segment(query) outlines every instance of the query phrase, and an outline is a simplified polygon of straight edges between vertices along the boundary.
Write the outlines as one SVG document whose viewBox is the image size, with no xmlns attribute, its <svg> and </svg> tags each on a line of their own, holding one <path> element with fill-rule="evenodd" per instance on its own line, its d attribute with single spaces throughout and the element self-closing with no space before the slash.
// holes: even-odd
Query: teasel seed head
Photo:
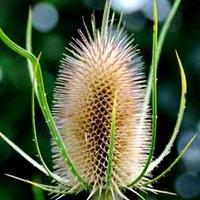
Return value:
<svg viewBox="0 0 200 200">
<path fill-rule="evenodd" d="M 135 180 L 141 172 L 146 162 L 148 156 L 150 137 L 150 122 L 148 112 L 143 110 L 145 97 L 146 83 L 143 71 L 143 64 L 137 48 L 132 45 L 132 38 L 128 38 L 123 29 L 118 27 L 114 29 L 113 23 L 114 19 L 114 14 L 109 24 L 105 16 L 101 31 L 93 27 L 93 38 L 89 33 L 86 27 L 87 37 L 80 31 L 81 40 L 75 39 L 73 43 L 70 43 L 71 49 L 69 50 L 72 55 L 65 55 L 61 62 L 61 69 L 58 76 L 56 88 L 53 111 L 56 124 L 64 142 L 70 158 L 83 178 L 92 188 L 92 192 L 101 194 L 105 188 L 107 176 L 108 160 L 113 104 L 116 99 L 115 131 L 114 146 L 112 162 L 112 174 L 111 181 L 109 186 L 111 193 L 120 193 L 121 188 L 125 188 Z M 66 166 L 63 158 L 60 153 L 59 149 L 54 142 L 52 149 L 53 153 L 54 169 L 57 174 L 67 180 L 71 192 L 79 192 L 83 189 L 81 185 Z M 95 25 L 94 18 L 92 24 Z"/>
<path fill-rule="evenodd" d="M 129 199 L 122 193 L 126 188 L 145 200 L 137 191 L 177 195 L 167 191 L 155 189 L 151 186 L 167 174 L 184 155 L 196 138 L 196 134 L 192 137 L 174 161 L 161 173 L 157 176 L 149 179 L 150 174 L 170 152 L 179 131 L 186 105 L 187 82 L 183 66 L 177 51 L 175 52 L 178 62 L 181 80 L 181 96 L 177 120 L 171 137 L 163 152 L 152 162 L 156 142 L 157 108 L 157 66 L 164 37 L 157 41 L 158 29 L 157 1 L 154 0 L 153 12 L 154 18 L 152 61 L 147 89 L 141 60 L 137 48 L 132 45 L 133 40 L 124 34 L 120 19 L 118 25 L 114 28 L 115 13 L 109 19 L 111 0 L 108 0 L 105 5 L 101 29 L 96 29 L 94 16 L 92 22 L 92 37 L 84 22 L 87 36 L 80 31 L 81 40 L 75 39 L 69 51 L 72 55 L 65 55 L 56 85 L 53 111 L 55 122 L 52 118 L 49 108 L 43 83 L 42 71 L 39 62 L 41 54 L 37 57 L 31 52 L 31 10 L 28 18 L 26 40 L 27 51 L 15 43 L 0 29 L 0 38 L 9 48 L 28 59 L 29 63 L 30 77 L 32 81 L 32 116 L 34 140 L 40 163 L 33 159 L 1 132 L 0 137 L 11 147 L 36 168 L 52 179 L 54 185 L 47 185 L 35 182 L 8 174 L 5 174 L 10 177 L 38 187 L 55 195 L 56 200 L 67 194 L 77 193 L 83 190 L 91 192 L 87 200 L 93 197 L 96 200 L 110 200 Z M 52 135 L 52 147 L 54 167 L 54 173 L 49 169 L 44 160 L 40 150 L 36 132 L 35 115 L 35 106 L 34 91 L 40 106 Z M 160 35 L 165 35 L 169 28 L 170 21 L 178 7 L 179 1 L 175 1 Z M 150 117 L 148 111 L 148 103 L 151 93 L 152 86 L 152 131 Z"/>
</svg>

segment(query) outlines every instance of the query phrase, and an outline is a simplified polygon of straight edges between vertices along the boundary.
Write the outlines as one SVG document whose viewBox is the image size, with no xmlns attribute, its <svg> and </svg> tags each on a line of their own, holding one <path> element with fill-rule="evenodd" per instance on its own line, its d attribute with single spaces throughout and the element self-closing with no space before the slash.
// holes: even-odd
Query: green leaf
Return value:
<svg viewBox="0 0 200 200">
<path fill-rule="evenodd" d="M 71 172 L 77 179 L 85 189 L 86 189 L 90 188 L 88 184 L 79 173 L 77 169 L 72 161 L 69 157 L 66 147 L 58 131 L 53 118 L 50 111 L 46 96 L 43 80 L 40 64 L 38 64 L 38 69 L 36 75 L 36 80 L 37 84 L 35 88 L 35 91 L 39 104 L 44 116 L 51 133 L 57 144 L 68 168 Z M 34 69 L 35 65 L 37 62 L 37 58 L 30 52 L 22 48 L 16 44 L 10 39 L 8 38 L 4 32 L 0 28 L 0 37 L 5 44 L 14 51 L 20 55 L 26 58 L 30 61 L 32 66 L 31 71 L 32 69 L 32 74 L 34 74 Z M 29 17 L 28 24 L 31 24 L 31 20 Z M 26 32 L 28 33 L 26 34 L 31 34 L 30 30 Z M 26 36 L 28 37 L 26 38 L 32 38 L 30 37 Z M 30 42 L 32 41 L 27 41 Z"/>
<path fill-rule="evenodd" d="M 196 136 L 195 134 L 187 144 L 183 150 L 181 152 L 178 157 L 174 160 L 170 166 L 159 175 L 153 179 L 143 184 L 142 186 L 146 186 L 150 184 L 152 184 L 158 181 L 158 180 L 166 175 L 179 161 L 184 155 L 187 151 L 196 137 Z"/>
<path fill-rule="evenodd" d="M 32 97 L 31 95 L 32 99 L 32 123 L 33 129 L 34 141 L 36 146 L 36 150 L 40 160 L 43 166 L 46 170 L 49 175 L 50 176 L 51 176 L 51 172 L 45 163 L 41 154 L 41 153 L 38 142 L 37 134 L 36 130 L 35 115 L 35 97 L 34 99 L 35 92 L 34 94 L 36 80 L 35 79 L 39 63 L 39 62 L 41 55 L 42 54 L 40 54 L 37 59 L 37 61 L 35 65 L 35 70 L 33 78 L 32 91 Z"/>
<path fill-rule="evenodd" d="M 179 107 L 178 115 L 174 130 L 172 135 L 169 141 L 164 150 L 156 160 L 151 163 L 148 169 L 149 173 L 151 171 L 160 164 L 160 163 L 170 152 L 174 142 L 177 137 L 182 122 L 185 109 L 186 102 L 187 84 L 186 78 L 183 66 L 179 57 L 177 51 L 175 51 L 178 62 L 181 78 L 181 97 Z"/>
<path fill-rule="evenodd" d="M 8 174 L 4 174 L 7 176 L 20 181 L 30 184 L 33 186 L 37 187 L 43 190 L 54 193 L 58 193 L 62 194 L 62 191 L 56 189 L 56 187 L 54 186 L 47 185 L 39 183 L 25 179 L 19 178 L 19 177 Z"/>
<path fill-rule="evenodd" d="M 143 117 L 145 117 L 148 108 L 150 96 L 151 96 L 151 90 L 153 93 L 152 87 L 155 89 L 156 83 L 156 76 L 157 72 L 158 64 L 162 50 L 165 39 L 170 26 L 180 4 L 181 0 L 175 0 L 171 10 L 161 30 L 157 46 L 157 51 L 155 48 L 155 42 L 157 43 L 157 41 L 153 42 L 153 50 L 152 63 L 150 67 L 150 72 L 148 80 L 147 88 L 144 105 L 143 110 Z M 152 102 L 153 120 L 153 124 L 152 129 L 153 127 L 152 134 L 152 141 L 150 153 L 146 164 L 142 172 L 135 181 L 131 184 L 132 186 L 146 173 L 148 166 L 151 162 L 150 157 L 152 160 L 153 152 L 155 147 L 156 137 L 156 118 L 157 108 L 155 109 L 157 106 L 157 102 L 155 102 L 155 100 L 157 101 L 156 94 L 157 92 L 158 91 L 154 90 L 154 94 L 152 94 Z M 156 21 L 155 21 L 157 17 L 155 16 L 157 9 L 155 9 L 156 0 L 154 0 L 154 37 L 153 41 L 155 38 L 157 34 L 157 25 Z M 154 55 L 155 57 L 154 62 L 153 59 Z"/>
<path fill-rule="evenodd" d="M 156 65 L 156 69 L 158 66 L 158 62 L 159 64 L 160 57 L 163 47 L 164 42 L 170 26 L 173 20 L 179 6 L 181 2 L 181 0 L 175 0 L 172 7 L 160 32 L 159 38 L 158 41 L 157 56 Z M 149 74 L 147 90 L 145 98 L 144 111 L 144 115 L 148 107 L 149 101 L 151 95 L 152 81 L 153 77 L 152 66 L 150 68 L 150 74 Z"/>
<path fill-rule="evenodd" d="M 33 129 L 34 141 L 36 146 L 36 150 L 43 167 L 47 170 L 46 171 L 50 177 L 59 182 L 59 183 L 68 184 L 65 182 L 67 181 L 62 178 L 51 172 L 50 170 L 44 161 L 44 160 L 41 153 L 39 145 L 38 140 L 36 129 L 35 116 L 35 99 L 34 97 L 35 85 L 37 85 L 36 79 L 35 79 L 38 68 L 39 62 L 41 55 L 41 53 L 40 53 L 37 59 L 37 61 L 34 68 L 35 68 L 34 72 L 32 88 L 32 123 Z"/>
<path fill-rule="evenodd" d="M 1 138 L 11 147 L 17 152 L 25 159 L 35 167 L 42 172 L 47 175 L 48 175 L 48 174 L 45 168 L 36 161 L 33 159 L 21 149 L 16 145 L 2 133 L 0 131 L 0 138 Z"/>
<path fill-rule="evenodd" d="M 159 193 L 164 194 L 176 196 L 178 194 L 175 193 L 162 190 L 160 190 L 152 188 L 145 187 L 141 186 L 141 189 L 151 192 L 157 194 Z"/>
<path fill-rule="evenodd" d="M 117 98 L 117 94 L 115 91 L 115 94 L 112 108 L 111 119 L 111 123 L 110 136 L 110 140 L 108 152 L 108 163 L 106 177 L 106 190 L 108 190 L 111 182 L 112 176 L 112 166 L 113 158 L 115 143 L 116 126 L 116 110 Z"/>
<path fill-rule="evenodd" d="M 152 73 L 152 134 L 150 150 L 146 163 L 142 171 L 139 175 L 129 186 L 131 187 L 139 181 L 145 174 L 152 159 L 155 147 L 156 142 L 156 138 L 157 120 L 157 64 L 157 44 L 158 26 L 158 21 L 157 6 L 157 2 L 158 1 L 154 0 L 153 13 L 154 18 L 153 33 L 153 39 L 152 58 L 152 63 L 151 67 Z"/>
<path fill-rule="evenodd" d="M 32 41 L 31 43 L 32 39 L 32 14 L 31 9 L 29 9 L 28 18 L 26 32 L 26 49 L 30 52 L 32 52 Z M 32 65 L 30 59 L 27 59 L 28 68 L 30 79 L 33 80 L 34 70 L 32 69 Z"/>
<path fill-rule="evenodd" d="M 104 39 L 107 38 L 108 34 L 108 30 L 109 16 L 110 12 L 111 2 L 110 0 L 107 0 L 105 4 L 103 16 L 101 30 L 102 34 L 103 32 Z"/>
<path fill-rule="evenodd" d="M 177 12 L 178 8 L 179 7 L 182 0 L 174 0 L 174 1 L 173 5 L 165 22 L 162 28 L 159 36 L 157 54 L 157 64 L 158 64 L 162 50 L 165 39 L 170 26 Z"/>
</svg>

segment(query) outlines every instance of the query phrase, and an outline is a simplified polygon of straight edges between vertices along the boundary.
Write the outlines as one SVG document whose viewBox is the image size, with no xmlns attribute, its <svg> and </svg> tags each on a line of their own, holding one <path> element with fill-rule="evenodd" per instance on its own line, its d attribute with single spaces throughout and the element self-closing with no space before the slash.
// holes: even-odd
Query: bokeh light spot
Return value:
<svg viewBox="0 0 200 200">
<path fill-rule="evenodd" d="M 175 184 L 175 188 L 177 193 L 182 197 L 187 199 L 191 199 L 199 196 L 200 194 L 200 179 L 195 175 L 188 173 L 184 173 L 176 179 Z"/>
<path fill-rule="evenodd" d="M 58 21 L 58 13 L 55 7 L 52 5 L 48 3 L 37 3 L 33 8 L 32 13 L 33 23 L 33 27 L 38 31 L 43 32 L 47 32 L 53 29 L 56 25 Z"/>
<path fill-rule="evenodd" d="M 182 159 L 186 168 L 189 171 L 193 171 L 191 172 L 196 173 L 200 172 L 200 138 L 200 134 L 199 132 L 187 131 L 182 133 L 181 133 L 178 140 L 177 147 L 178 153 L 180 154 L 183 149 L 189 141 L 195 134 L 196 136 L 196 137 L 194 141 L 183 157 L 183 159 Z"/>
<path fill-rule="evenodd" d="M 148 0 L 112 0 L 111 5 L 112 3 L 112 8 L 117 11 L 120 12 L 124 12 L 122 13 L 127 14 L 141 10 L 148 2 Z"/>
<path fill-rule="evenodd" d="M 165 20 L 168 15 L 169 12 L 171 7 L 169 1 L 167 0 L 159 0 L 158 2 L 157 0 L 158 14 L 158 21 L 161 22 Z M 152 13 L 153 7 L 153 1 L 151 1 L 153 0 L 149 1 L 147 5 L 142 9 L 144 14 L 148 19 L 153 20 L 153 11 Z"/>
</svg>

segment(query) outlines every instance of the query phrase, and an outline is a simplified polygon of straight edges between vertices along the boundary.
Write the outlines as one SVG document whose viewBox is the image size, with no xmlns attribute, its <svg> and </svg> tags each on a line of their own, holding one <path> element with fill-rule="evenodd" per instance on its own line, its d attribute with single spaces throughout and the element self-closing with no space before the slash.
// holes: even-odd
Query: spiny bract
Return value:
<svg viewBox="0 0 200 200">
<path fill-rule="evenodd" d="M 150 120 L 147 111 L 143 112 L 145 93 L 145 84 L 143 72 L 143 64 L 138 54 L 138 50 L 132 44 L 133 40 L 125 34 L 123 28 L 119 28 L 120 24 L 117 27 L 113 25 L 114 19 L 114 13 L 108 24 L 109 8 L 104 14 L 102 26 L 100 31 L 93 27 L 93 37 L 91 37 L 87 29 L 87 37 L 80 31 L 81 40 L 75 39 L 71 45 L 72 49 L 70 51 L 72 56 L 67 55 L 63 58 L 55 92 L 55 98 L 53 111 L 56 124 L 68 151 L 69 156 L 80 174 L 83 178 L 92 188 L 92 193 L 96 192 L 100 194 L 104 190 L 107 183 L 108 160 L 113 104 L 116 97 L 116 116 L 114 146 L 112 165 L 112 177 L 109 189 L 112 194 L 116 193 L 120 193 L 121 188 L 126 188 L 130 184 L 138 177 L 146 163 L 149 149 L 150 133 Z M 82 190 L 82 186 L 74 177 L 68 169 L 61 154 L 57 145 L 53 141 L 53 157 L 55 173 L 67 180 L 70 191 L 75 193 Z M 96 24 L 93 20 L 92 25 Z"/>
</svg>

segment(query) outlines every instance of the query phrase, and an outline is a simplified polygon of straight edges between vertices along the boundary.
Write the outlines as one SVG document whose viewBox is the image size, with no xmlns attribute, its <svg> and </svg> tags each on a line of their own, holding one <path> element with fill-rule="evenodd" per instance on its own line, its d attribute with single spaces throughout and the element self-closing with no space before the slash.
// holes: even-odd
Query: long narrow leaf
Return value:
<svg viewBox="0 0 200 200">
<path fill-rule="evenodd" d="M 152 188 L 144 187 L 140 187 L 143 189 L 147 191 L 149 191 L 156 194 L 160 193 L 163 194 L 171 195 L 175 196 L 178 194 L 175 193 L 162 190 L 160 190 Z"/>
<path fill-rule="evenodd" d="M 157 71 L 158 64 L 162 50 L 164 42 L 165 39 L 170 26 L 173 19 L 180 4 L 181 0 L 175 0 L 171 10 L 161 30 L 161 31 L 158 42 L 156 54 L 155 65 L 155 71 Z M 143 110 L 143 117 L 145 117 L 147 109 L 148 109 L 149 100 L 151 95 L 152 86 L 155 82 L 153 80 L 153 76 L 155 79 L 155 74 L 153 68 L 153 67 L 151 64 L 150 71 L 147 88 Z M 135 180 L 132 184 L 132 185 L 137 182 Z M 148 165 L 151 162 L 147 162 Z M 143 169 L 146 170 L 147 164 L 146 167 Z M 149 157 L 153 156 L 151 155 L 151 153 Z M 139 179 L 141 177 L 138 177 L 138 181 Z M 153 135 L 152 135 L 153 137 L 155 136 Z M 151 148 L 152 149 L 153 145 Z M 148 171 L 150 171 L 149 169 Z M 154 23 L 155 25 L 155 22 Z M 153 65 L 153 62 L 152 63 Z"/>
<path fill-rule="evenodd" d="M 32 42 L 31 44 L 32 38 L 32 14 L 31 9 L 29 9 L 28 18 L 27 24 L 26 35 L 26 49 L 30 52 L 32 52 Z M 28 68 L 29 74 L 31 81 L 33 81 L 34 70 L 32 68 L 32 64 L 30 60 L 31 59 L 27 59 Z"/>
<path fill-rule="evenodd" d="M 164 42 L 170 26 L 177 12 L 178 8 L 179 7 L 182 0 L 174 0 L 174 2 L 169 14 L 168 15 L 168 16 L 161 30 L 158 42 L 157 57 L 157 64 L 159 61 L 162 50 Z"/>
<path fill-rule="evenodd" d="M 74 165 L 72 161 L 69 157 L 66 147 L 58 131 L 48 105 L 45 91 L 44 86 L 40 64 L 38 66 L 38 71 L 36 75 L 37 82 L 38 84 L 35 89 L 36 95 L 38 99 L 38 101 L 51 133 L 55 140 L 58 146 L 66 164 L 69 169 L 73 175 L 77 178 L 84 188 L 89 188 L 87 182 L 83 179 Z M 35 64 L 37 61 L 37 59 L 33 54 L 17 45 L 12 40 L 8 38 L 4 32 L 0 28 L 0 37 L 5 44 L 10 48 L 20 55 L 30 60 L 32 65 L 32 69 L 34 73 L 34 69 Z"/>
<path fill-rule="evenodd" d="M 38 141 L 36 129 L 35 114 L 35 100 L 34 96 L 35 86 L 37 83 L 35 79 L 39 63 L 39 62 L 41 55 L 42 54 L 39 54 L 35 67 L 33 80 L 32 89 L 32 119 L 33 132 L 35 145 L 36 145 L 36 150 L 40 160 L 43 166 L 46 170 L 46 171 L 50 177 L 57 181 L 61 183 L 66 184 L 66 181 L 60 177 L 50 171 L 50 170 L 44 161 L 44 160 L 41 153 Z"/>
<path fill-rule="evenodd" d="M 47 102 L 46 95 L 44 87 L 40 64 L 38 64 L 38 72 L 35 77 L 36 79 L 36 96 L 38 93 L 38 99 L 40 106 L 45 118 L 47 123 L 56 142 L 62 154 L 67 165 L 72 174 L 76 177 L 85 188 L 87 188 L 89 187 L 86 181 L 83 179 L 74 165 L 72 161 L 69 157 L 67 150 L 59 133 L 56 126 L 52 116 Z M 32 36 L 32 25 L 31 10 L 29 13 L 28 23 L 27 21 L 26 41 L 26 46 L 27 50 L 31 51 L 32 49 L 32 40 L 31 42 Z M 29 67 L 32 66 L 32 71 L 34 71 L 34 66 L 32 62 L 30 63 L 28 57 L 27 60 Z"/>
<path fill-rule="evenodd" d="M 34 141 L 36 146 L 36 150 L 40 160 L 43 166 L 46 170 L 49 175 L 50 176 L 51 176 L 51 172 L 44 161 L 42 156 L 41 153 L 39 146 L 38 141 L 36 130 L 35 114 L 35 99 L 34 97 L 35 93 L 34 93 L 36 81 L 35 78 L 34 79 L 33 77 L 32 92 L 31 98 L 32 100 L 32 123 L 33 129 Z M 37 64 L 36 62 L 34 76 L 35 77 L 35 76 L 37 72 L 39 61 L 39 60 L 41 56 L 41 54 L 40 54 L 37 59 Z"/>
<path fill-rule="evenodd" d="M 106 186 L 108 191 L 108 188 L 110 185 L 112 177 L 112 168 L 113 156 L 115 144 L 116 125 L 116 115 L 117 93 L 115 93 L 114 100 L 112 108 L 111 119 L 111 123 L 110 136 L 110 140 L 108 152 L 108 164 L 106 176 L 107 177 L 106 182 Z"/>
<path fill-rule="evenodd" d="M 160 57 L 163 47 L 164 42 L 170 26 L 174 18 L 178 8 L 181 2 L 181 0 L 175 0 L 168 16 L 160 32 L 159 38 L 158 41 L 157 56 L 156 65 L 156 69 L 158 66 L 158 62 L 159 64 Z M 153 75 L 152 66 L 150 66 L 150 71 L 148 81 L 146 93 L 145 100 L 143 108 L 143 119 L 146 115 L 146 112 L 148 108 L 149 102 L 149 101 L 151 94 L 152 85 Z"/>
<path fill-rule="evenodd" d="M 159 175 L 153 179 L 149 181 L 144 184 L 142 185 L 144 186 L 148 186 L 146 185 L 152 184 L 158 181 L 158 180 L 166 175 L 179 161 L 184 155 L 191 145 L 194 140 L 196 136 L 195 134 L 187 144 L 185 147 L 181 152 L 178 157 L 174 160 L 170 166 Z"/>
<path fill-rule="evenodd" d="M 159 38 L 158 41 L 157 56 L 156 65 L 156 69 L 158 66 L 158 62 L 159 64 L 160 57 L 163 47 L 164 42 L 170 26 L 173 20 L 179 6 L 181 2 L 181 0 L 175 0 L 167 18 L 160 32 Z M 146 112 L 147 109 L 149 104 L 149 100 L 151 95 L 152 81 L 153 77 L 152 66 L 150 68 L 150 72 L 148 80 L 147 90 L 145 98 L 144 109 L 143 115 L 145 116 Z"/>
<path fill-rule="evenodd" d="M 175 140 L 176 139 L 179 132 L 180 127 L 182 122 L 185 109 L 186 102 L 187 84 L 186 78 L 183 66 L 179 57 L 178 53 L 176 51 L 176 55 L 178 62 L 180 72 L 181 80 L 181 96 L 179 108 L 178 115 L 174 130 L 172 135 L 169 141 L 164 150 L 156 160 L 151 163 L 148 169 L 148 171 L 151 171 L 160 164 L 160 163 L 170 152 Z"/>
<path fill-rule="evenodd" d="M 54 193 L 61 193 L 61 191 L 56 190 L 55 186 L 44 185 L 44 184 L 39 183 L 35 182 L 25 179 L 19 178 L 19 177 L 8 174 L 4 174 L 7 176 L 20 181 L 30 184 L 43 190 Z"/>
<path fill-rule="evenodd" d="M 102 22 L 101 31 L 103 32 L 104 38 L 107 38 L 108 32 L 109 15 L 110 13 L 111 1 L 109 0 L 107 1 L 106 1 L 104 9 L 103 17 Z"/>
<path fill-rule="evenodd" d="M 155 147 L 156 142 L 156 138 L 157 120 L 157 68 L 156 64 L 157 58 L 157 46 L 158 28 L 158 21 L 157 6 L 157 2 L 158 1 L 154 0 L 153 13 L 154 18 L 153 33 L 153 40 L 152 59 L 152 66 L 151 64 L 152 69 L 153 79 L 152 78 L 153 83 L 152 88 L 152 134 L 150 151 L 148 156 L 147 161 L 142 171 L 139 175 L 129 186 L 132 186 L 138 182 L 143 176 L 145 174 L 152 159 Z"/>
<path fill-rule="evenodd" d="M 48 175 L 48 174 L 45 168 L 36 161 L 33 159 L 21 149 L 16 145 L 2 133 L 0 131 L 0 138 L 1 138 L 11 147 L 17 152 L 25 159 L 35 167 L 42 172 L 47 175 Z"/>
</svg>

